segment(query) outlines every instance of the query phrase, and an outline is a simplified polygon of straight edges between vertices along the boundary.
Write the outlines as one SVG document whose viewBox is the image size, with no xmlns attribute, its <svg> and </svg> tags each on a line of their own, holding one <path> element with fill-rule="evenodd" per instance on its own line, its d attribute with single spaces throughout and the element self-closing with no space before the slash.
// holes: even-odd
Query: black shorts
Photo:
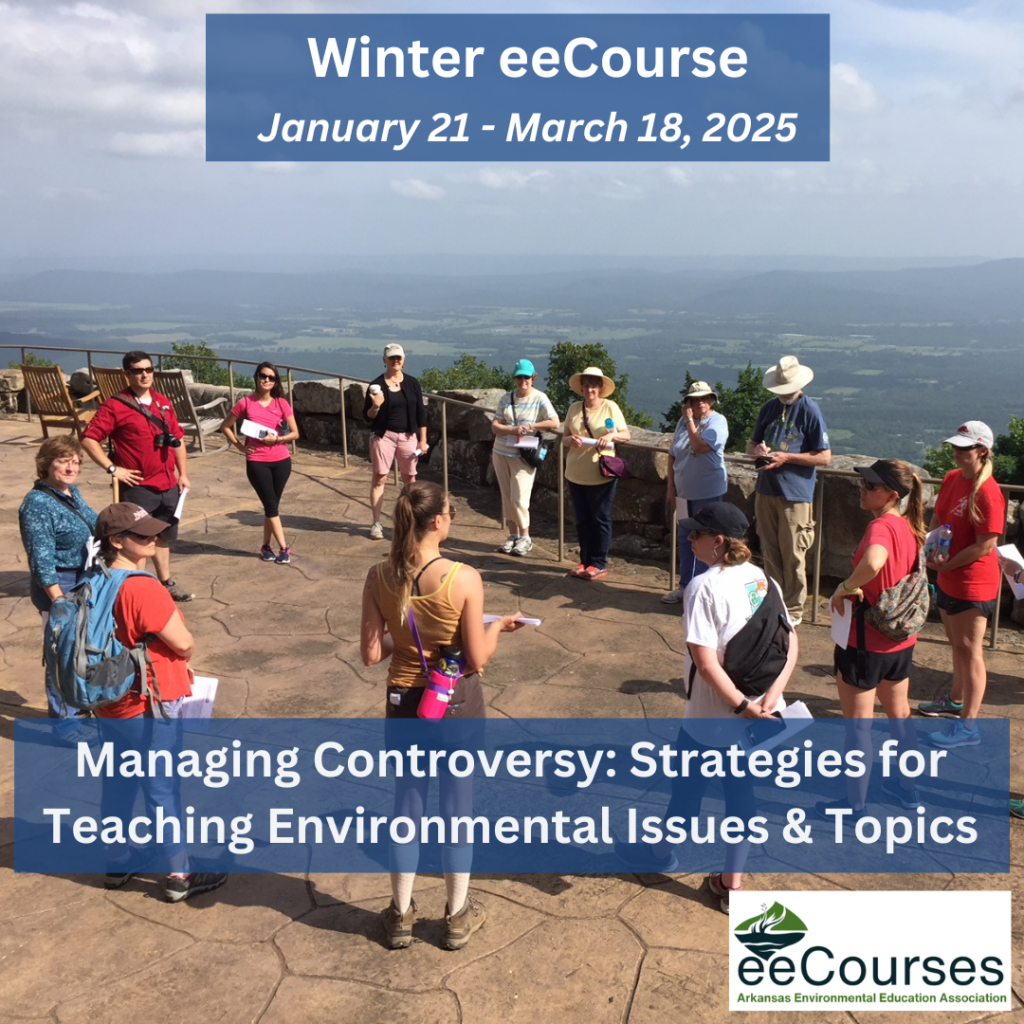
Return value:
<svg viewBox="0 0 1024 1024">
<path fill-rule="evenodd" d="M 170 525 L 157 536 L 161 539 L 171 542 L 177 538 L 178 524 L 174 516 L 179 496 L 179 489 L 177 485 L 165 491 L 141 485 L 120 488 L 120 501 L 133 503 L 143 508 L 153 517 Z"/>
<path fill-rule="evenodd" d="M 914 645 L 891 653 L 863 652 L 864 664 L 864 678 L 859 678 L 857 667 L 858 649 L 850 645 L 844 650 L 837 645 L 834 649 L 834 668 L 837 674 L 841 675 L 844 682 L 863 690 L 874 690 L 884 681 L 898 682 L 909 677 L 913 661 Z"/>
<path fill-rule="evenodd" d="M 956 615 L 973 608 L 979 610 L 986 619 L 991 617 L 995 610 L 997 601 L 993 599 L 988 601 L 972 601 L 955 598 L 945 593 L 941 588 L 937 586 L 937 607 L 948 615 Z"/>
</svg>

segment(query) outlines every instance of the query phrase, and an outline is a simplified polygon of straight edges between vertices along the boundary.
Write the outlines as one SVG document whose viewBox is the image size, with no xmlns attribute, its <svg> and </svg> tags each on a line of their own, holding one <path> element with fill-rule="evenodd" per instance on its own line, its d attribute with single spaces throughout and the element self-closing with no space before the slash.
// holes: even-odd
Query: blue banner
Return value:
<svg viewBox="0 0 1024 1024">
<path fill-rule="evenodd" d="M 212 161 L 750 161 L 827 161 L 829 157 L 829 15 L 373 15 L 207 15 L 206 158 Z"/>
<path fill-rule="evenodd" d="M 416 848 L 420 871 L 439 871 L 443 846 L 470 847 L 474 872 L 620 873 L 651 852 L 674 855 L 680 872 L 720 870 L 729 848 L 748 843 L 748 870 L 766 872 L 1006 872 L 1009 868 L 1009 734 L 1007 721 L 980 721 L 981 745 L 943 751 L 930 741 L 945 723 L 909 721 L 891 734 L 885 720 L 848 733 L 844 722 L 816 722 L 798 732 L 776 734 L 776 725 L 738 720 L 514 720 L 425 722 L 417 720 L 213 720 L 205 733 L 158 720 L 84 722 L 87 738 L 72 749 L 60 746 L 49 721 L 16 722 L 15 863 L 17 871 L 98 872 L 130 846 L 150 850 L 157 863 L 184 847 L 207 864 L 229 871 L 377 872 L 387 870 L 397 847 Z"/>
</svg>

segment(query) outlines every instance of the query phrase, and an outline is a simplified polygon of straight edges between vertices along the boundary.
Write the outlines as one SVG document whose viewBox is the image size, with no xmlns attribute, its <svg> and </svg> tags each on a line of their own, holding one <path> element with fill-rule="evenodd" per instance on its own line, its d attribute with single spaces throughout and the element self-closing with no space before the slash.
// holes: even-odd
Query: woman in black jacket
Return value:
<svg viewBox="0 0 1024 1024">
<path fill-rule="evenodd" d="M 364 405 L 364 417 L 369 423 L 374 434 L 370 446 L 372 473 L 371 495 L 372 519 L 370 538 L 379 540 L 384 537 L 381 519 L 384 491 L 387 477 L 397 455 L 400 474 L 404 483 L 412 483 L 417 477 L 417 458 L 427 451 L 427 423 L 421 388 L 417 379 L 403 372 L 405 355 L 401 345 L 392 342 L 383 348 L 386 371 L 370 384 Z"/>
</svg>

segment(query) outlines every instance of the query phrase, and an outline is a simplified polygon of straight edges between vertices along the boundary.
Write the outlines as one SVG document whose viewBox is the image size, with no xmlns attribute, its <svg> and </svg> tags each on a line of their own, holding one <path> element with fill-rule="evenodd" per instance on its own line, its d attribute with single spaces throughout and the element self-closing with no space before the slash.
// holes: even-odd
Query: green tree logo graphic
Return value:
<svg viewBox="0 0 1024 1024">
<path fill-rule="evenodd" d="M 737 939 L 756 955 L 765 960 L 769 960 L 775 953 L 800 941 L 807 933 L 807 926 L 795 913 L 778 902 L 774 902 L 770 907 L 762 903 L 762 912 L 738 924 L 734 930 Z"/>
</svg>

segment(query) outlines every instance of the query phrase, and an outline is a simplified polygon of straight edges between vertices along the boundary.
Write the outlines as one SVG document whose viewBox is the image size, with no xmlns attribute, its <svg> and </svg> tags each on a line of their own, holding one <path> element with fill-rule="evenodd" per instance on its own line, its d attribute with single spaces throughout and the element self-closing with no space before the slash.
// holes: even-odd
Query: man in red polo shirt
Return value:
<svg viewBox="0 0 1024 1024">
<path fill-rule="evenodd" d="M 173 582 L 170 569 L 170 543 L 177 538 L 177 521 L 174 514 L 181 488 L 189 488 L 185 448 L 181 440 L 184 435 L 169 399 L 152 389 L 154 368 L 152 358 L 143 351 L 131 351 L 124 356 L 122 364 L 129 378 L 129 388 L 103 403 L 83 435 L 82 444 L 92 460 L 120 483 L 120 501 L 136 503 L 155 518 L 170 524 L 158 537 L 153 563 L 155 573 L 176 601 L 190 601 L 196 596 Z M 102 443 L 109 438 L 113 444 L 113 460 L 103 451 Z"/>
</svg>

